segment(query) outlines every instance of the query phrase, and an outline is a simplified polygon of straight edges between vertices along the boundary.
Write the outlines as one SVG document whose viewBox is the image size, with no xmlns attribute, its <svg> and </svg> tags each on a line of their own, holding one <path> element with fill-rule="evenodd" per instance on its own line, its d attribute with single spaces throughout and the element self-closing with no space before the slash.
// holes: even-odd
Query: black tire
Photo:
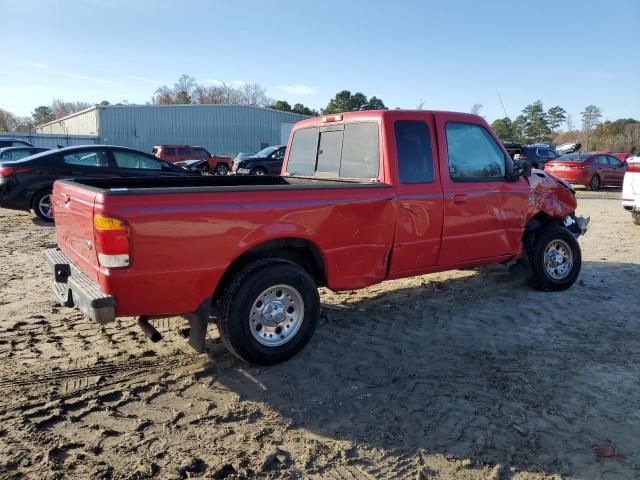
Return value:
<svg viewBox="0 0 640 480">
<path fill-rule="evenodd" d="M 288 360 L 296 354 L 308 343 L 318 324 L 320 312 L 320 303 L 318 291 L 315 282 L 307 272 L 297 264 L 281 259 L 262 259 L 251 264 L 236 275 L 225 290 L 219 304 L 217 323 L 221 338 L 228 350 L 240 359 L 248 363 L 258 365 L 271 365 Z M 252 327 L 252 314 L 262 294 L 277 285 L 291 286 L 301 296 L 303 313 L 297 329 L 284 344 L 276 346 L 268 346 L 261 343 L 254 337 L 257 328 Z"/>
<path fill-rule="evenodd" d="M 250 171 L 250 175 L 265 175 L 267 174 L 266 170 L 260 167 L 256 167 L 258 168 L 255 168 Z"/>
<path fill-rule="evenodd" d="M 633 212 L 632 215 L 633 223 L 636 225 L 640 225 L 640 212 Z"/>
<path fill-rule="evenodd" d="M 229 172 L 229 170 L 226 164 L 222 164 L 222 163 L 217 165 L 215 171 L 216 175 L 219 175 L 223 176 L 228 174 Z"/>
<path fill-rule="evenodd" d="M 34 196 L 32 200 L 32 208 L 37 217 L 46 222 L 51 223 L 54 221 L 53 214 L 51 199 L 52 194 L 51 190 L 44 190 L 37 193 Z M 49 205 L 48 209 L 45 205 Z"/>
<path fill-rule="evenodd" d="M 554 224 L 548 226 L 537 235 L 529 249 L 528 254 L 532 274 L 527 283 L 535 289 L 543 291 L 560 291 L 568 289 L 576 281 L 581 269 L 581 251 L 577 240 L 571 232 L 561 225 Z M 571 267 L 566 260 L 556 267 L 546 255 L 557 254 L 553 252 L 555 244 L 561 246 L 556 253 L 562 257 L 562 252 L 568 249 L 571 254 Z"/>
<path fill-rule="evenodd" d="M 600 175 L 595 174 L 591 179 L 589 183 L 589 189 L 592 191 L 596 191 L 600 188 L 601 184 L 601 180 L 599 176 Z"/>
</svg>

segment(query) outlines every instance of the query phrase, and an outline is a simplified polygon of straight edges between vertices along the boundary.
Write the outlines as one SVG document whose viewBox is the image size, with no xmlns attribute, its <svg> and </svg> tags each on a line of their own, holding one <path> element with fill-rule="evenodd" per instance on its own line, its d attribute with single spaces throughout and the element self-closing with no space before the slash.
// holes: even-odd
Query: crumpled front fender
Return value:
<svg viewBox="0 0 640 480">
<path fill-rule="evenodd" d="M 577 201 L 575 195 L 575 191 L 568 183 L 541 170 L 534 169 L 529 179 L 530 188 L 528 220 L 534 217 L 541 212 L 552 218 L 563 219 L 575 212 L 577 205 Z"/>
</svg>

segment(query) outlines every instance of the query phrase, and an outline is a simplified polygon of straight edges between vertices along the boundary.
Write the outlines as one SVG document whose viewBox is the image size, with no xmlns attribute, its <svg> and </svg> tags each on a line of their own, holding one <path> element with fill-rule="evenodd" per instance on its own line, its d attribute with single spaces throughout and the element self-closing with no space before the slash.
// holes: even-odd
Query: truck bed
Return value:
<svg viewBox="0 0 640 480">
<path fill-rule="evenodd" d="M 116 316 L 175 314 L 192 312 L 214 291 L 226 269 L 240 256 L 267 243 L 284 242 L 293 239 L 321 252 L 328 287 L 338 290 L 362 287 L 384 280 L 395 229 L 394 189 L 388 183 L 295 177 L 208 176 L 194 177 L 88 179 L 62 180 L 54 184 L 53 198 L 58 246 L 74 265 L 100 286 L 101 291 L 116 298 Z M 125 269 L 105 269 L 99 265 L 94 245 L 93 218 L 97 215 L 121 219 L 127 224 L 130 247 L 131 263 Z M 133 297 L 126 293 L 143 289 L 148 295 Z"/>
<path fill-rule="evenodd" d="M 122 178 L 68 179 L 59 182 L 74 185 L 81 185 L 86 189 L 102 194 L 117 195 L 140 194 L 187 193 L 235 192 L 265 190 L 289 190 L 375 188 L 390 188 L 388 184 L 377 182 L 340 179 L 333 179 L 301 177 L 255 176 L 241 176 L 231 175 L 227 176 L 162 177 Z"/>
</svg>

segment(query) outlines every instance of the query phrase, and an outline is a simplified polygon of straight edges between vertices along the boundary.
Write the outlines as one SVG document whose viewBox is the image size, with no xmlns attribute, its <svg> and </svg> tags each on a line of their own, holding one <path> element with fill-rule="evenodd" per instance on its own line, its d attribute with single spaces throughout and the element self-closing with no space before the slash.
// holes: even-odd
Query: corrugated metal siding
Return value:
<svg viewBox="0 0 640 480">
<path fill-rule="evenodd" d="M 96 108 L 92 108 L 52 122 L 35 128 L 38 133 L 70 135 L 98 135 L 97 115 Z"/>
<path fill-rule="evenodd" d="M 0 138 L 4 137 L 15 138 L 25 140 L 37 147 L 51 148 L 55 148 L 59 145 L 63 146 L 86 145 L 99 143 L 99 136 L 73 135 L 42 134 L 38 133 L 15 133 L 4 133 L 0 134 Z"/>
<path fill-rule="evenodd" d="M 180 144 L 205 146 L 212 153 L 234 154 L 238 152 L 257 152 L 263 144 L 272 145 L 281 143 L 281 123 L 293 123 L 307 117 L 301 115 L 254 107 L 225 105 L 178 105 L 162 106 L 115 106 L 97 107 L 101 141 L 108 144 L 115 144 L 150 151 L 155 144 Z"/>
</svg>

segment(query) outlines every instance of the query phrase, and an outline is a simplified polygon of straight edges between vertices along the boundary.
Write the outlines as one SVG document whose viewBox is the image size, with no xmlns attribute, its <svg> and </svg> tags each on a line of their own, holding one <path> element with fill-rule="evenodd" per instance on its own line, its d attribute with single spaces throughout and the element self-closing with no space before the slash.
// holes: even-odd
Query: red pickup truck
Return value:
<svg viewBox="0 0 640 480">
<path fill-rule="evenodd" d="M 494 263 L 527 265 L 530 286 L 542 290 L 563 290 L 574 284 L 581 267 L 581 252 L 576 238 L 587 230 L 588 219 L 575 217 L 575 193 L 567 183 L 541 171 L 533 170 L 526 161 L 513 161 L 482 117 L 461 113 L 397 110 L 356 112 L 304 120 L 293 126 L 281 177 L 253 176 L 72 180 L 56 181 L 53 193 L 58 248 L 46 251 L 55 276 L 54 289 L 61 303 L 79 308 L 95 321 L 105 323 L 120 317 L 140 317 L 138 322 L 152 339 L 160 336 L 147 321 L 148 317 L 182 315 L 190 319 L 190 344 L 202 351 L 210 316 L 214 316 L 225 345 L 238 357 L 252 364 L 273 364 L 290 358 L 308 342 L 318 323 L 320 308 L 318 285 L 335 290 L 359 289 L 386 280 Z"/>
</svg>

